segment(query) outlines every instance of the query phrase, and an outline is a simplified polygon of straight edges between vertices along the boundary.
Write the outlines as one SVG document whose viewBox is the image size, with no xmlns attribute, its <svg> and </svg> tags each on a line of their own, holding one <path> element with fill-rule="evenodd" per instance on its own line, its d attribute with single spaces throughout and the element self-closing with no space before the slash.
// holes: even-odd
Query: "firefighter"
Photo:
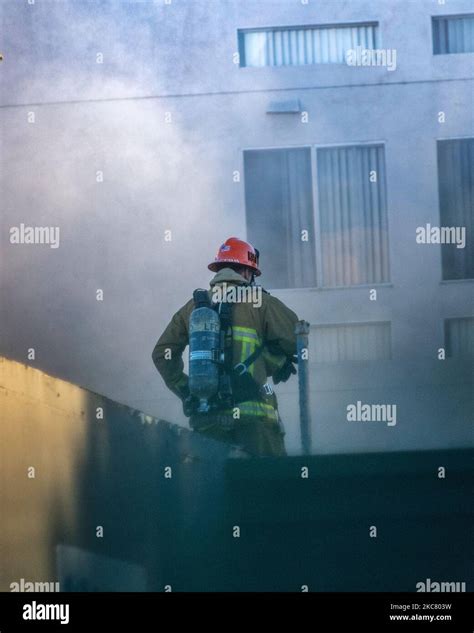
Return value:
<svg viewBox="0 0 474 633">
<path fill-rule="evenodd" d="M 246 295 L 247 300 L 237 300 L 232 305 L 230 326 L 225 337 L 226 342 L 221 373 L 228 377 L 229 393 L 218 393 L 208 411 L 198 411 L 199 400 L 190 391 L 190 381 L 184 370 L 182 355 L 190 340 L 190 318 L 196 306 L 196 299 L 189 300 L 173 317 L 156 344 L 152 354 L 153 361 L 168 388 L 182 400 L 184 413 L 190 418 L 190 426 L 196 431 L 212 438 L 239 446 L 250 455 L 285 456 L 284 431 L 278 411 L 276 395 L 267 379 L 271 377 L 274 384 L 288 380 L 295 373 L 296 351 L 295 325 L 298 320 L 296 314 L 276 298 L 254 284 L 254 278 L 260 275 L 258 251 L 250 244 L 237 238 L 229 238 L 220 248 L 213 262 L 208 267 L 215 275 L 210 282 L 210 289 L 207 293 L 211 307 L 218 290 L 233 291 L 234 298 L 238 291 L 253 290 Z M 255 300 L 255 292 L 259 288 L 261 292 L 260 300 Z"/>
</svg>

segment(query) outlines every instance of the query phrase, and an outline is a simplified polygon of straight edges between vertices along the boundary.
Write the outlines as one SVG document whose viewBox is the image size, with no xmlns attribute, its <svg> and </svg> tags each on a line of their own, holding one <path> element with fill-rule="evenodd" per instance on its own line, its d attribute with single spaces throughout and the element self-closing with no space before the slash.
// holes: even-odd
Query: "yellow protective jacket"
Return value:
<svg viewBox="0 0 474 633">
<path fill-rule="evenodd" d="M 287 357 L 296 354 L 296 343 L 295 326 L 298 319 L 297 315 L 279 300 L 261 289 L 257 302 L 234 303 L 232 319 L 233 365 L 245 360 L 252 354 L 256 347 L 263 344 L 265 350 L 248 369 L 258 385 L 262 386 L 275 371 L 284 364 Z M 189 318 L 195 304 L 192 298 L 175 314 L 156 344 L 152 354 L 153 361 L 168 388 L 179 396 L 182 388 L 187 385 L 188 378 L 184 371 L 182 355 L 189 341 Z M 277 402 L 274 394 L 260 400 L 251 400 L 237 404 L 242 416 L 262 416 L 273 421 L 277 421 Z M 214 296 L 218 288 L 247 285 L 247 280 L 230 268 L 222 268 L 211 281 L 210 299 Z M 221 413 L 232 413 L 232 409 Z"/>
</svg>

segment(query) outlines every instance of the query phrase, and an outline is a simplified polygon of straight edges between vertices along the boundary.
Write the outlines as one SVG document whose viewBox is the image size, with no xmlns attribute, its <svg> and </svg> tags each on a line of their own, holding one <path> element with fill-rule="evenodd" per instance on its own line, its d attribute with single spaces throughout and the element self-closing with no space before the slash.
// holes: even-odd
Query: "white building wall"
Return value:
<svg viewBox="0 0 474 633">
<path fill-rule="evenodd" d="M 2 4 L 1 18 L 6 38 L 1 84 L 2 250 L 10 265 L 3 275 L 1 352 L 157 416 L 185 424 L 178 401 L 163 386 L 151 362 L 151 348 L 171 316 L 209 276 L 206 266 L 220 243 L 230 235 L 246 236 L 244 181 L 234 182 L 234 171 L 243 172 L 243 149 L 300 146 L 316 147 L 365 142 L 383 142 L 386 162 L 391 282 L 377 288 L 377 301 L 369 300 L 370 287 L 335 289 L 280 289 L 273 292 L 313 325 L 377 321 L 391 322 L 392 360 L 381 363 L 314 367 L 311 380 L 315 451 L 410 449 L 471 445 L 470 412 L 472 405 L 469 364 L 438 360 L 438 349 L 444 346 L 444 319 L 472 315 L 472 281 L 442 282 L 440 246 L 415 244 L 415 227 L 439 222 L 436 145 L 438 139 L 474 136 L 472 114 L 473 54 L 432 56 L 431 16 L 471 12 L 470 2 L 453 0 L 443 5 L 431 0 L 298 2 L 238 0 L 225 2 L 119 3 L 91 8 L 90 3 Z M 397 49 L 397 70 L 328 65 L 278 68 L 239 68 L 232 60 L 237 48 L 237 28 L 353 22 L 379 21 L 381 46 Z M 399 423 L 392 428 L 350 426 L 345 417 L 345 405 L 356 400 L 399 403 Z M 9 228 L 21 223 L 61 227 L 61 248 L 9 244 Z M 292 453 L 299 449 L 295 380 L 278 390 Z M 298 98 L 309 117 L 305 124 L 298 114 L 268 115 L 269 101 Z M 96 289 L 104 290 L 104 302 L 96 301 Z M 98 51 L 104 54 L 104 64 L 96 64 Z M 36 350 L 35 360 L 27 358 L 30 347 Z M 166 230 L 172 230 L 172 241 L 165 241 Z"/>
</svg>

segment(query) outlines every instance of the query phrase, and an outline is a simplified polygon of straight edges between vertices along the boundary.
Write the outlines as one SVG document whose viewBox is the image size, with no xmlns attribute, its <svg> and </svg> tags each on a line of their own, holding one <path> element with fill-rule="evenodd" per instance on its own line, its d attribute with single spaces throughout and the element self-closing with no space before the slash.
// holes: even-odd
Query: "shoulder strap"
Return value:
<svg viewBox="0 0 474 633">
<path fill-rule="evenodd" d="M 237 374 L 242 375 L 246 373 L 248 369 L 257 359 L 261 354 L 265 346 L 261 345 L 256 348 L 252 354 L 251 354 L 243 361 L 234 366 L 234 370 Z"/>
<path fill-rule="evenodd" d="M 224 370 L 229 374 L 232 367 L 233 344 L 232 337 L 232 303 L 226 302 L 222 302 L 216 305 L 220 320 L 221 325 L 222 343 L 224 354 Z"/>
</svg>

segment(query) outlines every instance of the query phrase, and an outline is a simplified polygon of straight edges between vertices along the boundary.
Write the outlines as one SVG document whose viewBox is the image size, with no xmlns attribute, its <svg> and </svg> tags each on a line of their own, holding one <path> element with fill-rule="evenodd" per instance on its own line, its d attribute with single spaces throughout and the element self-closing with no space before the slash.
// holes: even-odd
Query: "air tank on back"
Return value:
<svg viewBox="0 0 474 633">
<path fill-rule="evenodd" d="M 199 399 L 198 413 L 206 413 L 209 409 L 209 400 L 218 393 L 219 381 L 219 367 L 218 363 L 220 336 L 220 320 L 216 311 L 211 308 L 207 291 L 199 290 L 195 292 L 195 307 L 190 315 L 189 326 L 189 385 L 190 393 Z"/>
</svg>

